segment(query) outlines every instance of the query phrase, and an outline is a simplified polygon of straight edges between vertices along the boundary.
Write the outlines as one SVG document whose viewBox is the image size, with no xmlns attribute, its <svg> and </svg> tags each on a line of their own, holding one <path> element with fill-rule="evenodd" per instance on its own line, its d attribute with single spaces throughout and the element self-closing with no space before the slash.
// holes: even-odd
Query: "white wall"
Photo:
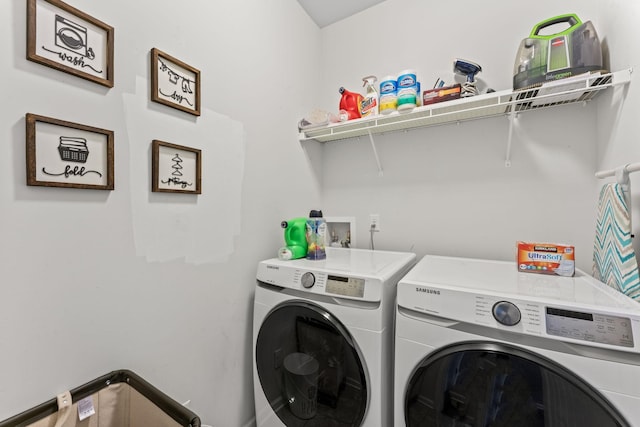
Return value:
<svg viewBox="0 0 640 427">
<path fill-rule="evenodd" d="M 577 266 L 591 272 L 593 240 L 598 187 L 603 183 L 593 177 L 598 167 L 640 160 L 628 147 L 632 142 L 616 133 L 617 120 L 632 122 L 637 110 L 631 108 L 633 81 L 620 118 L 616 112 L 625 91 L 617 89 L 586 106 L 573 105 L 521 114 L 515 126 L 510 169 L 504 163 L 508 137 L 508 119 L 503 117 L 385 135 L 374 138 L 385 175 L 379 177 L 368 137 L 324 144 L 323 207 L 331 215 L 355 215 L 358 226 L 357 240 L 366 246 L 369 241 L 368 224 L 370 212 L 380 214 L 381 231 L 375 235 L 375 248 L 415 251 L 420 257 L 426 253 L 514 260 L 516 240 L 562 242 L 576 245 Z M 452 70 L 453 59 L 457 57 L 480 63 L 482 71 L 478 76 L 480 88 L 503 90 L 512 88 L 512 72 L 518 45 L 535 24 L 550 17 L 566 13 L 576 13 L 583 21 L 592 20 L 599 35 L 610 44 L 612 67 L 616 71 L 633 65 L 637 32 L 626 2 L 611 2 L 615 9 L 589 1 L 580 4 L 542 0 L 533 8 L 525 8 L 520 3 L 459 1 L 446 11 L 435 11 L 431 3 L 418 0 L 388 0 L 351 18 L 322 29 L 323 57 L 326 72 L 322 84 L 324 109 L 338 109 L 338 87 L 362 91 L 361 77 L 372 74 L 379 77 L 409 68 L 415 69 L 424 87 L 430 87 L 439 77 L 450 83 L 456 79 Z M 611 141 L 608 149 L 619 153 L 604 160 L 596 142 L 603 140 Z M 604 105 L 608 112 L 598 115 L 598 105 Z"/>
<path fill-rule="evenodd" d="M 251 316 L 256 262 L 275 255 L 282 240 L 280 220 L 301 215 L 319 204 L 318 183 L 297 140 L 296 122 L 311 106 L 308 82 L 319 79 L 319 31 L 295 1 L 193 1 L 183 4 L 146 0 L 101 2 L 74 0 L 71 5 L 115 27 L 115 88 L 109 89 L 26 60 L 26 1 L 1 2 L 0 7 L 3 60 L 0 65 L 4 83 L 0 135 L 5 147 L 0 159 L 1 262 L 0 337 L 0 419 L 4 419 L 103 374 L 121 368 L 133 370 L 180 402 L 191 400 L 191 407 L 206 423 L 217 426 L 251 425 L 253 416 L 251 365 Z M 25 186 L 25 113 L 29 112 L 115 131 L 115 192 Z M 199 69 L 202 74 L 202 116 L 198 118 L 149 101 L 149 53 L 153 46 Z M 158 194 L 150 192 L 150 145 L 153 138 L 203 149 L 203 194 L 199 196 Z"/>
<path fill-rule="evenodd" d="M 637 81 L 640 64 L 640 54 L 637 41 L 640 40 L 640 29 L 637 24 L 640 14 L 640 5 L 636 2 L 631 3 L 621 0 L 609 0 L 598 3 L 601 14 L 600 26 L 604 35 L 602 40 L 606 54 L 609 58 L 612 69 L 622 69 L 631 68 L 636 71 L 632 74 L 632 81 L 625 93 L 609 93 L 598 105 L 597 157 L 599 170 L 607 170 L 614 169 L 626 164 L 640 162 L 640 147 L 638 135 L 638 115 L 640 111 L 640 86 Z M 637 237 L 640 232 L 640 175 L 636 173 L 630 175 L 632 221 L 634 233 Z M 636 238 L 634 242 L 636 254 L 640 252 L 640 241 Z M 624 102 L 619 102 L 622 97 Z"/>
</svg>

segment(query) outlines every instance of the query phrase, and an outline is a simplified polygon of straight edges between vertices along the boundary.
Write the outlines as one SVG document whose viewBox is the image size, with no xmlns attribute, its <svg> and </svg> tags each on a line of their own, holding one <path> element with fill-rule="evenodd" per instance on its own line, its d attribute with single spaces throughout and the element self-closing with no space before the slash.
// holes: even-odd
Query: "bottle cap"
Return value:
<svg viewBox="0 0 640 427">
<path fill-rule="evenodd" d="M 322 211 L 320 210 L 311 210 L 309 216 L 311 218 L 322 218 L 323 216 Z"/>
</svg>

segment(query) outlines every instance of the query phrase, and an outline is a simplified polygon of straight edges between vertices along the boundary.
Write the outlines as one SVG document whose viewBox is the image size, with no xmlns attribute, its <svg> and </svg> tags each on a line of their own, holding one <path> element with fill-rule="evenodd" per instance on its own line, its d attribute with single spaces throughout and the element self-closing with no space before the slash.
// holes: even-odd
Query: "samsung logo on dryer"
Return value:
<svg viewBox="0 0 640 427">
<path fill-rule="evenodd" d="M 279 267 L 278 266 L 268 265 L 265 267 L 268 269 L 279 270 Z"/>
<path fill-rule="evenodd" d="M 416 292 L 424 293 L 429 294 L 436 295 L 440 295 L 440 290 L 431 289 L 427 288 L 416 287 Z"/>
</svg>

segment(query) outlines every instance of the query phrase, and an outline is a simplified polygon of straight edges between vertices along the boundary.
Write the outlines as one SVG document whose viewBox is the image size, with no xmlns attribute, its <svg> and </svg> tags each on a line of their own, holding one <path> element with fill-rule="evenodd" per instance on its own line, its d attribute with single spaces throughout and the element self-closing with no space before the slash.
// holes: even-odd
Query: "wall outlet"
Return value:
<svg viewBox="0 0 640 427">
<path fill-rule="evenodd" d="M 380 215 L 378 214 L 370 214 L 370 230 L 380 231 Z"/>
</svg>

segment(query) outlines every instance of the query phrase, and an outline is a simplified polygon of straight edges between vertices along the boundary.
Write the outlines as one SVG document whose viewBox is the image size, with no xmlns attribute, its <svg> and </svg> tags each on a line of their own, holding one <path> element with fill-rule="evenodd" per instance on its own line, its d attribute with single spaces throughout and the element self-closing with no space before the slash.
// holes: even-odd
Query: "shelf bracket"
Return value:
<svg viewBox="0 0 640 427">
<path fill-rule="evenodd" d="M 513 134 L 513 129 L 516 118 L 517 120 L 518 113 L 512 110 L 508 113 L 509 125 L 506 153 L 505 156 L 505 167 L 511 167 L 511 162 L 510 158 L 511 154 L 511 150 Z"/>
<path fill-rule="evenodd" d="M 374 140 L 372 135 L 371 130 L 368 130 L 368 133 L 373 152 L 377 164 L 378 170 L 378 176 L 383 176 L 383 171 L 379 157 L 377 151 Z"/>
</svg>

